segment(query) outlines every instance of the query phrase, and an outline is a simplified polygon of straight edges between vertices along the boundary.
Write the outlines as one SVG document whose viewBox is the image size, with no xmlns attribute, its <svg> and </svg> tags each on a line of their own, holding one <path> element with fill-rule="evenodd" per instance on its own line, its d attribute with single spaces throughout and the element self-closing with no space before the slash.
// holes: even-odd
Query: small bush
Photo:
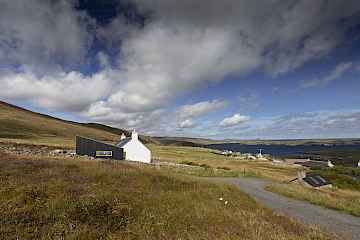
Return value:
<svg viewBox="0 0 360 240">
<path fill-rule="evenodd" d="M 182 164 L 193 166 L 196 166 L 204 168 L 210 168 L 212 167 L 207 164 L 200 164 L 189 161 L 183 161 L 179 163 Z"/>
<path fill-rule="evenodd" d="M 212 167 L 206 164 L 202 164 L 198 166 L 205 168 L 207 169 Z"/>
<path fill-rule="evenodd" d="M 232 169 L 228 167 L 217 167 L 217 169 L 226 170 L 228 171 Z"/>
<path fill-rule="evenodd" d="M 189 161 L 183 161 L 179 163 L 181 164 L 193 166 L 199 166 L 199 164 Z"/>
</svg>

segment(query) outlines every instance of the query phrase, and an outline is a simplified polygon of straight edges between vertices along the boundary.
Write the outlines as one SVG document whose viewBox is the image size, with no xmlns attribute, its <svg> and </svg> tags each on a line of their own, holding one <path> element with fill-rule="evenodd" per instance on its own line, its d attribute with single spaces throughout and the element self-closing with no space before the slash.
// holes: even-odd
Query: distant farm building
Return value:
<svg viewBox="0 0 360 240">
<path fill-rule="evenodd" d="M 306 186 L 315 188 L 330 187 L 331 187 L 331 183 L 324 179 L 321 175 L 314 173 L 306 173 L 301 171 L 299 172 L 298 173 L 298 177 L 297 179 Z"/>
<path fill-rule="evenodd" d="M 129 138 L 126 138 L 124 134 L 122 134 L 121 139 L 121 140 L 117 145 L 117 147 L 122 148 L 125 154 L 125 160 L 133 161 L 137 161 L 147 163 L 151 163 L 151 151 L 140 141 L 138 137 L 138 133 L 134 130 Z"/>
<path fill-rule="evenodd" d="M 330 185 L 330 183 L 321 176 L 321 175 L 313 173 L 310 173 L 306 174 L 305 178 L 302 179 L 303 181 L 312 187 L 319 188 Z"/>
<path fill-rule="evenodd" d="M 96 158 L 103 158 L 121 160 L 136 161 L 146 163 L 151 163 L 151 153 L 149 149 L 138 139 L 138 133 L 134 130 L 129 138 L 126 138 L 124 134 L 122 134 L 120 142 L 116 146 L 91 139 L 86 138 L 78 136 L 76 136 L 76 154 Z"/>
</svg>

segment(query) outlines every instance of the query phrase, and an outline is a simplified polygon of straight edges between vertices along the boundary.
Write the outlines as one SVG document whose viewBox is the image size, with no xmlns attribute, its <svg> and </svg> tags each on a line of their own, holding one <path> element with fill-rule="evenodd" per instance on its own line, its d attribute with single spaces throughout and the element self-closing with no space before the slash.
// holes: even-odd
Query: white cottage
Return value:
<svg viewBox="0 0 360 240">
<path fill-rule="evenodd" d="M 118 147 L 123 148 L 125 155 L 125 160 L 142 162 L 145 163 L 151 163 L 151 153 L 149 149 L 138 139 L 138 133 L 134 130 L 131 135 L 132 136 L 128 138 L 123 134 L 122 133 L 121 140 L 117 145 Z"/>
</svg>

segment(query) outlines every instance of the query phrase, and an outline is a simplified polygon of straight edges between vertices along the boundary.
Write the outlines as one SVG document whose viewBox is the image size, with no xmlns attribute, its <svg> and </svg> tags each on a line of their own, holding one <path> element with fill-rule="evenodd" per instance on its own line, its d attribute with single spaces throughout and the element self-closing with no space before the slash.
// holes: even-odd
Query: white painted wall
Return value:
<svg viewBox="0 0 360 240">
<path fill-rule="evenodd" d="M 124 134 L 122 134 L 121 139 L 122 141 L 117 145 L 122 148 L 123 148 L 125 155 L 125 160 L 132 161 L 136 161 L 146 163 L 151 163 L 151 152 L 138 138 L 138 134 L 134 129 L 131 136 L 130 141 L 123 145 L 122 142 L 126 140 L 126 138 Z"/>
<path fill-rule="evenodd" d="M 133 161 L 137 161 L 147 163 L 151 163 L 151 151 L 142 143 L 137 139 L 133 139 L 127 143 L 123 148 L 126 155 L 125 161 L 126 160 Z"/>
</svg>

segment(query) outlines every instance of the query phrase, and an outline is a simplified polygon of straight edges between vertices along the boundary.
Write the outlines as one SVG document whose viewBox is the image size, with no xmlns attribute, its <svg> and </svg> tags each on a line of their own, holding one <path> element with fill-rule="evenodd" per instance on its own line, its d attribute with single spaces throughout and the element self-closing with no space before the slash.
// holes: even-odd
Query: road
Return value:
<svg viewBox="0 0 360 240">
<path fill-rule="evenodd" d="M 238 186 L 241 190 L 241 191 L 246 193 L 253 197 L 256 201 L 278 213 L 288 216 L 304 224 L 316 225 L 326 231 L 329 231 L 344 237 L 345 239 L 360 240 L 360 218 L 339 212 L 340 211 L 331 210 L 305 202 L 285 197 L 265 190 L 264 187 L 272 182 L 268 180 L 254 178 L 213 178 L 213 180 L 225 182 Z"/>
</svg>

